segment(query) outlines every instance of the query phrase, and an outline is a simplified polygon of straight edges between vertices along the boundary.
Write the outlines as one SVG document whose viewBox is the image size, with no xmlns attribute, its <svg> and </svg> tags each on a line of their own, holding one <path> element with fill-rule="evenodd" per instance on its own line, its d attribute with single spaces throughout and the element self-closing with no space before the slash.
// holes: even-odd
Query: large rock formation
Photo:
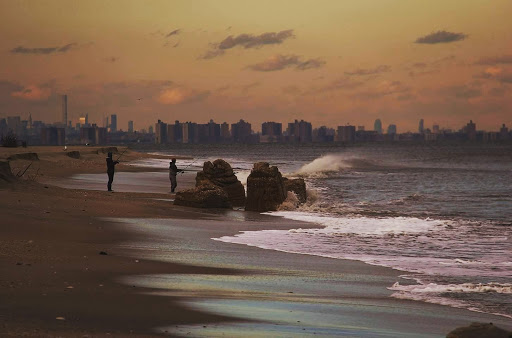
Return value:
<svg viewBox="0 0 512 338">
<path fill-rule="evenodd" d="M 184 206 L 200 208 L 231 208 L 231 205 L 229 201 L 228 194 L 221 188 L 209 183 L 204 183 L 192 189 L 189 189 L 182 191 L 176 193 L 174 204 Z"/>
<path fill-rule="evenodd" d="M 254 164 L 254 166 L 247 180 L 247 193 L 246 210 L 263 212 L 268 211 L 273 211 L 277 210 L 279 206 L 287 197 L 287 193 L 284 184 L 283 178 L 277 167 L 275 166 L 270 167 L 268 162 L 259 162 Z"/>
<path fill-rule="evenodd" d="M 244 206 L 246 200 L 244 187 L 243 186 L 234 173 L 232 168 L 229 163 L 221 159 L 218 159 L 213 162 L 208 161 L 204 163 L 202 172 L 198 172 L 196 178 L 196 187 L 206 184 L 210 184 L 222 188 L 227 193 L 230 203 L 234 206 Z"/>
<path fill-rule="evenodd" d="M 297 198 L 300 203 L 305 203 L 307 198 L 307 194 L 305 181 L 302 178 L 292 179 L 283 178 L 284 182 L 284 185 L 287 192 L 294 192 Z"/>
<path fill-rule="evenodd" d="M 447 334 L 446 338 L 484 338 L 512 338 L 512 331 L 508 331 L 495 326 L 491 323 L 473 323 L 466 327 L 460 327 L 454 330 Z"/>
<path fill-rule="evenodd" d="M 8 160 L 26 160 L 37 161 L 39 160 L 38 155 L 37 153 L 27 152 L 28 153 L 24 153 L 14 154 L 8 157 Z"/>
<path fill-rule="evenodd" d="M 12 173 L 10 166 L 9 161 L 0 161 L 0 183 L 7 182 L 11 182 L 15 180 L 15 176 Z"/>
</svg>

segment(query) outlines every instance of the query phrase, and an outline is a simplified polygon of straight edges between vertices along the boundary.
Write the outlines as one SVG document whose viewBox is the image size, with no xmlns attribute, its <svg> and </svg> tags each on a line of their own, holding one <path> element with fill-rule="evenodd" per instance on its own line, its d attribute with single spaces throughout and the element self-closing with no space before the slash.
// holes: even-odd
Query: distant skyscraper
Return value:
<svg viewBox="0 0 512 338">
<path fill-rule="evenodd" d="M 356 141 L 355 140 L 356 128 L 357 127 L 349 125 L 345 125 L 347 126 L 337 126 L 336 141 L 340 142 L 349 143 Z"/>
<path fill-rule="evenodd" d="M 438 124 L 434 124 L 433 127 L 433 132 L 434 134 L 438 134 L 440 130 L 439 126 Z"/>
<path fill-rule="evenodd" d="M 424 132 L 424 120 L 422 119 L 421 118 L 419 122 L 419 126 L 418 130 L 420 134 L 423 134 Z"/>
<path fill-rule="evenodd" d="M 374 130 L 377 131 L 378 134 L 382 134 L 383 133 L 382 128 L 382 123 L 380 119 L 376 119 L 374 125 Z"/>
<path fill-rule="evenodd" d="M 387 133 L 388 134 L 396 134 L 397 132 L 397 128 L 395 124 L 391 124 L 388 126 Z"/>
<path fill-rule="evenodd" d="M 467 124 L 465 129 L 469 140 L 476 140 L 476 125 L 471 119 L 470 122 Z"/>
<path fill-rule="evenodd" d="M 129 133 L 133 133 L 134 129 L 134 124 L 132 120 L 128 121 L 128 131 Z"/>
<path fill-rule="evenodd" d="M 62 113 L 61 122 L 65 127 L 68 123 L 68 119 L 67 102 L 67 95 L 62 95 Z"/>
<path fill-rule="evenodd" d="M 117 116 L 116 114 L 112 114 L 111 116 L 110 127 L 110 131 L 112 132 L 116 132 L 117 130 Z"/>
</svg>

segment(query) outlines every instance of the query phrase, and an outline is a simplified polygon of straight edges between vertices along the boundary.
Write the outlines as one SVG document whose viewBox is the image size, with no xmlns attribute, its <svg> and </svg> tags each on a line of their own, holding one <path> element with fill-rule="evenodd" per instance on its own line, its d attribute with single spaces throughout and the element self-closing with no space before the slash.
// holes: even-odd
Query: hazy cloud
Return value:
<svg viewBox="0 0 512 338">
<path fill-rule="evenodd" d="M 253 48 L 258 48 L 266 45 L 279 44 L 283 43 L 287 39 L 294 37 L 293 30 L 291 29 L 278 32 L 269 32 L 258 35 L 248 34 L 242 34 L 235 36 L 231 35 L 227 37 L 219 43 L 213 45 L 213 49 L 198 57 L 201 59 L 210 59 L 224 54 L 224 51 L 239 46 L 246 49 Z"/>
<path fill-rule="evenodd" d="M 351 97 L 362 99 L 373 99 L 395 94 L 402 94 L 402 101 L 405 96 L 410 91 L 410 87 L 404 84 L 400 81 L 381 81 L 376 87 L 369 90 L 357 93 Z"/>
<path fill-rule="evenodd" d="M 214 50 L 210 50 L 199 56 L 198 59 L 211 59 L 224 54 L 225 53 L 224 50 L 216 49 L 212 49 Z"/>
<path fill-rule="evenodd" d="M 14 97 L 32 101 L 38 101 L 47 99 L 52 93 L 51 89 L 47 86 L 43 86 L 29 85 L 18 91 L 11 92 L 11 96 Z"/>
<path fill-rule="evenodd" d="M 166 38 L 171 37 L 171 36 L 180 34 L 181 30 L 182 29 L 178 29 L 174 30 L 169 33 L 165 36 Z"/>
<path fill-rule="evenodd" d="M 351 90 L 361 86 L 365 83 L 361 81 L 354 81 L 349 78 L 340 78 L 333 81 L 322 87 L 311 90 L 310 92 L 314 93 L 331 91 L 342 90 Z"/>
<path fill-rule="evenodd" d="M 67 52 L 72 49 L 76 46 L 76 43 L 72 43 L 59 47 L 47 47 L 31 48 L 27 48 L 23 46 L 19 46 L 10 50 L 11 53 L 22 54 L 40 54 L 40 55 L 56 53 L 63 53 Z"/>
<path fill-rule="evenodd" d="M 258 35 L 247 34 L 243 34 L 236 36 L 229 36 L 219 43 L 218 46 L 219 49 L 230 49 L 237 46 L 241 46 L 245 48 L 255 48 L 270 44 L 279 44 L 283 43 L 286 39 L 294 37 L 292 29 L 278 32 L 271 32 L 265 33 Z"/>
<path fill-rule="evenodd" d="M 451 86 L 440 89 L 440 93 L 448 96 L 452 96 L 461 99 L 469 99 L 478 97 L 482 96 L 482 91 L 478 88 L 473 87 L 465 85 L 461 85 L 463 86 Z"/>
<path fill-rule="evenodd" d="M 297 69 L 301 70 L 305 70 L 310 69 L 319 68 L 326 64 L 326 62 L 318 58 L 314 59 L 310 59 L 302 62 L 297 65 Z"/>
<path fill-rule="evenodd" d="M 104 59 L 105 62 L 114 63 L 118 61 L 119 59 L 119 57 L 109 57 Z"/>
<path fill-rule="evenodd" d="M 291 67 L 295 68 L 297 70 L 305 70 L 309 69 L 318 68 L 324 65 L 326 62 L 319 59 L 311 59 L 302 61 L 300 56 L 294 55 L 279 55 L 279 54 L 270 57 L 262 62 L 247 67 L 251 69 L 257 71 L 276 71 Z"/>
<path fill-rule="evenodd" d="M 488 65 L 507 64 L 512 64 L 512 55 L 502 55 L 504 56 L 492 57 L 487 57 L 479 59 L 476 63 L 476 64 L 483 65 Z"/>
<path fill-rule="evenodd" d="M 390 71 L 391 67 L 387 65 L 380 65 L 376 67 L 369 69 L 358 69 L 351 71 L 346 71 L 345 74 L 351 76 L 357 76 L 372 75 Z"/>
<path fill-rule="evenodd" d="M 422 69 L 427 67 L 428 66 L 427 63 L 421 62 L 417 62 L 413 64 L 412 67 L 417 68 L 418 68 Z"/>
<path fill-rule="evenodd" d="M 505 87 L 492 87 L 488 92 L 489 95 L 496 97 L 501 97 L 505 96 L 505 95 L 508 91 L 509 90 Z"/>
<path fill-rule="evenodd" d="M 479 79 L 490 79 L 498 81 L 502 83 L 512 83 L 512 73 L 506 72 L 505 69 L 504 69 L 500 67 L 492 66 L 487 68 L 482 72 L 473 76 L 474 78 Z"/>
<path fill-rule="evenodd" d="M 163 104 L 170 105 L 174 105 L 186 103 L 201 101 L 209 96 L 210 92 L 208 91 L 201 91 L 187 88 L 179 87 L 173 88 L 167 88 L 162 90 L 157 97 L 157 101 Z"/>
<path fill-rule="evenodd" d="M 415 43 L 425 44 L 429 44 L 448 43 L 463 40 L 468 36 L 463 33 L 455 33 L 446 31 L 442 31 L 438 31 L 418 38 Z"/>
</svg>

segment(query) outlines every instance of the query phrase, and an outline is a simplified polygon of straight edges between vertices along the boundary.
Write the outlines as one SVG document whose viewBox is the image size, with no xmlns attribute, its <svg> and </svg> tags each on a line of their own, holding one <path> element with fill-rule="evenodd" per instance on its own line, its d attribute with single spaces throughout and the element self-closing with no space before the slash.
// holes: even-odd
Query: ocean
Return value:
<svg viewBox="0 0 512 338">
<path fill-rule="evenodd" d="M 249 145 L 179 145 L 166 148 L 143 149 L 148 152 L 188 156 L 192 160 L 178 160 L 178 168 L 201 169 L 203 161 L 223 158 L 231 164 L 240 180 L 245 183 L 254 162 L 263 161 L 276 165 L 285 177 L 303 177 L 307 184 L 309 201 L 295 210 L 271 212 L 268 215 L 318 224 L 318 229 L 307 229 L 247 231 L 213 240 L 293 253 L 361 261 L 370 264 L 388 267 L 404 272 L 394 285 L 388 285 L 393 297 L 439 304 L 512 318 L 512 145 L 369 144 L 349 146 L 318 144 L 303 145 L 273 144 Z M 143 160 L 135 165 L 159 168 L 167 167 L 167 160 Z"/>
</svg>

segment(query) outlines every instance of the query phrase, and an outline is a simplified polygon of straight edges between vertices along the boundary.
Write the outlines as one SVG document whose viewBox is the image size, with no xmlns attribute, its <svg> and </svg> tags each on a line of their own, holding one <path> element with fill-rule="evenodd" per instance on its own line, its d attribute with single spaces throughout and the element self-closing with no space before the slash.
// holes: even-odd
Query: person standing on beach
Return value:
<svg viewBox="0 0 512 338">
<path fill-rule="evenodd" d="M 119 161 L 114 161 L 112 158 L 112 152 L 108 152 L 107 158 L 106 159 L 107 167 L 108 181 L 107 185 L 108 191 L 112 191 L 112 185 L 114 177 L 115 169 L 115 165 L 119 163 Z"/>
<path fill-rule="evenodd" d="M 176 160 L 177 159 L 173 158 L 172 159 L 169 166 L 169 177 L 171 184 L 171 193 L 174 193 L 177 186 L 177 173 L 179 172 L 183 172 L 183 170 L 179 170 L 176 166 Z"/>
</svg>

